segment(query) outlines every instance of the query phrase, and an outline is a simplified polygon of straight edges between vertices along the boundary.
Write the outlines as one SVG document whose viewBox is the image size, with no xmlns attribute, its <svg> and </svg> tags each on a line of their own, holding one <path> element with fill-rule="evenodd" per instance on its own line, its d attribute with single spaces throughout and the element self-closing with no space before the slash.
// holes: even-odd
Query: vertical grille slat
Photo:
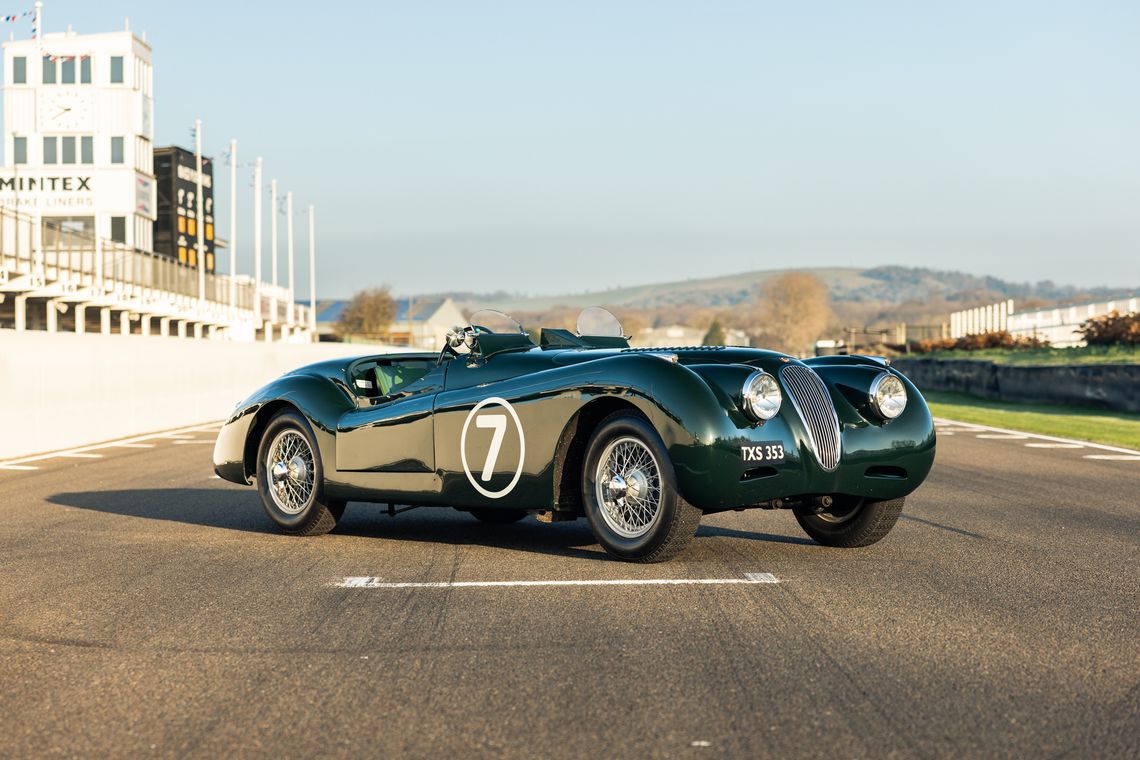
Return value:
<svg viewBox="0 0 1140 760">
<path fill-rule="evenodd" d="M 824 469 L 831 470 L 838 466 L 841 449 L 840 430 L 834 406 L 825 386 L 816 373 L 806 366 L 792 364 L 782 368 L 780 374 L 794 406 L 807 427 L 811 445 L 817 460 Z"/>
</svg>

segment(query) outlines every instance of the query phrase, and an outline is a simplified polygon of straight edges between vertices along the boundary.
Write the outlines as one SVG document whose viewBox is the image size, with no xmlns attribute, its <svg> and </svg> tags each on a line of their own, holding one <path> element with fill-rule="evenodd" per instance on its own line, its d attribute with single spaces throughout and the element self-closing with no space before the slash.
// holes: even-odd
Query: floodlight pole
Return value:
<svg viewBox="0 0 1140 760">
<path fill-rule="evenodd" d="M 237 248 L 236 244 L 237 230 L 236 220 L 237 212 L 237 139 L 230 139 L 231 184 L 230 201 L 230 219 L 229 244 L 230 248 L 229 287 L 229 305 L 232 312 L 236 304 L 236 268 Z"/>
<path fill-rule="evenodd" d="M 255 331 L 263 328 L 262 319 L 261 301 L 262 235 L 262 157 L 257 157 L 255 161 L 254 174 L 254 299 L 253 308 Z"/>
<path fill-rule="evenodd" d="M 270 321 L 276 322 L 278 317 L 278 287 L 279 283 L 278 272 L 278 260 L 279 256 L 278 239 L 278 225 L 277 220 L 279 216 L 277 194 L 277 179 L 271 179 L 270 186 L 271 232 L 271 282 L 273 287 L 270 299 L 272 317 Z"/>
<path fill-rule="evenodd" d="M 294 286 L 295 282 L 294 273 L 294 240 L 293 217 L 293 192 L 289 190 L 286 194 L 287 238 L 287 268 L 288 290 L 288 308 L 287 323 L 291 328 L 294 324 L 295 296 Z"/>
<path fill-rule="evenodd" d="M 205 300 L 205 264 L 203 203 L 202 199 L 203 189 L 202 126 L 202 119 L 195 119 L 195 126 L 196 188 L 196 237 L 198 280 L 198 289 L 199 309 L 204 310 Z"/>
<path fill-rule="evenodd" d="M 309 321 L 311 340 L 316 340 L 316 276 L 315 253 L 315 207 L 310 204 L 308 208 L 309 222 L 309 274 L 310 306 Z"/>
</svg>

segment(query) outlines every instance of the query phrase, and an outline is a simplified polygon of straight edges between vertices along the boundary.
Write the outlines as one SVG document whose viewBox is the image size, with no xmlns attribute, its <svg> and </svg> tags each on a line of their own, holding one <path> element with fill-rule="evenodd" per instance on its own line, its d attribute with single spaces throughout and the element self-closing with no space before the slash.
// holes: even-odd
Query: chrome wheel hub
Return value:
<svg viewBox="0 0 1140 760">
<path fill-rule="evenodd" d="M 314 475 L 314 456 L 307 439 L 296 430 L 289 429 L 281 432 L 275 437 L 268 450 L 266 469 L 269 474 L 269 492 L 276 507 L 286 514 L 298 514 L 308 506 L 315 490 Z"/>
<path fill-rule="evenodd" d="M 600 457 L 595 475 L 596 491 L 601 516 L 609 528 L 624 538 L 638 538 L 649 532 L 660 518 L 662 493 L 660 472 L 656 458 L 647 446 L 637 438 L 623 437 L 609 444 Z"/>
</svg>

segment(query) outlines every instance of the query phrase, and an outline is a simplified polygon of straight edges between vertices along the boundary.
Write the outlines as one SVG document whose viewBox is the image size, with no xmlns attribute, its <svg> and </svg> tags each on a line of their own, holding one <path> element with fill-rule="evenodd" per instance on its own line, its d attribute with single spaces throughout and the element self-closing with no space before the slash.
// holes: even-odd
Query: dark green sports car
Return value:
<svg viewBox="0 0 1140 760">
<path fill-rule="evenodd" d="M 393 514 L 397 505 L 453 507 L 491 523 L 513 522 L 534 511 L 543 522 L 586 518 L 604 550 L 622 559 L 650 562 L 673 557 L 693 537 L 703 514 L 749 508 L 792 509 L 806 533 L 825 546 L 868 546 L 885 536 L 899 516 L 905 497 L 922 483 L 934 462 L 935 434 L 928 407 L 911 382 L 881 358 L 836 355 L 805 360 L 759 349 L 712 346 L 693 348 L 630 348 L 616 319 L 593 307 L 580 315 L 577 331 L 543 328 L 538 346 L 509 316 L 480 311 L 469 325 L 451 330 L 441 354 L 384 354 L 312 364 L 280 377 L 239 404 L 219 434 L 214 453 L 216 474 L 237 483 L 256 483 L 268 515 L 285 532 L 311 536 L 332 530 L 349 501 L 386 503 Z"/>
</svg>

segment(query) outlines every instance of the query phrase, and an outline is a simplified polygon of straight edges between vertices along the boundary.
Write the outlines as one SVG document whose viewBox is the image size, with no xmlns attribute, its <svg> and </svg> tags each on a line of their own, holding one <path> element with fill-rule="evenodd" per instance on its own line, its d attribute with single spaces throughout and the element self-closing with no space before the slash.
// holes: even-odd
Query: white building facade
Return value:
<svg viewBox="0 0 1140 760">
<path fill-rule="evenodd" d="M 4 42 L 4 166 L 0 171 L 0 206 L 42 219 L 47 236 L 58 229 L 109 240 L 145 251 L 152 250 L 156 203 L 153 164 L 153 75 L 150 46 L 129 31 L 81 35 L 70 31 L 44 35 L 40 38 Z"/>
</svg>

